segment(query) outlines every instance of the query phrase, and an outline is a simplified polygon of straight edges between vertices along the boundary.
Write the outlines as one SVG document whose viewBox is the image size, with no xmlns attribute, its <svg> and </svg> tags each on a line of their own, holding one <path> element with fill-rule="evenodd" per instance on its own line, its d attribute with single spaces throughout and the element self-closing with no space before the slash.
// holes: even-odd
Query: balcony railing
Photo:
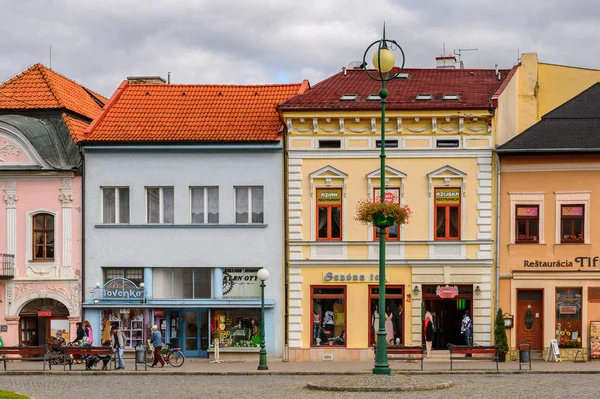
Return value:
<svg viewBox="0 0 600 399">
<path fill-rule="evenodd" d="M 0 279 L 11 279 L 15 277 L 15 255 L 7 254 L 0 254 Z"/>
</svg>

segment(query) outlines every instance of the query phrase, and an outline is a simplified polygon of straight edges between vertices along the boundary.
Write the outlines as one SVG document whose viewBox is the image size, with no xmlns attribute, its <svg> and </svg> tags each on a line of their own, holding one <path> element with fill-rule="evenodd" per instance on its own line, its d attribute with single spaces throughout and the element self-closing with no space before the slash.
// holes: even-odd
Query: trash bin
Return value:
<svg viewBox="0 0 600 399">
<path fill-rule="evenodd" d="M 139 345 L 135 347 L 135 369 L 137 372 L 137 365 L 140 364 L 144 364 L 145 370 L 147 370 L 146 359 L 146 347 L 142 345 Z"/>
<path fill-rule="evenodd" d="M 530 347 L 531 345 L 527 343 L 522 343 L 518 345 L 519 353 L 519 369 L 521 369 L 521 363 L 525 363 L 529 364 L 529 368 L 531 371 L 531 364 Z"/>
</svg>

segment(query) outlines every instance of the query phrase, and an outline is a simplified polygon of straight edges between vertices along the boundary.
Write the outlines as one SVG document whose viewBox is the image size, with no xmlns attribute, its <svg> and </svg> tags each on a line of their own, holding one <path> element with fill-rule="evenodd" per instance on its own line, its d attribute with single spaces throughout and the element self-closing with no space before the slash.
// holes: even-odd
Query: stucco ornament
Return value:
<svg viewBox="0 0 600 399">
<path fill-rule="evenodd" d="M 2 146 L 0 146 L 0 154 L 5 155 L 14 155 L 18 156 L 21 152 L 20 148 L 16 146 L 12 143 L 5 141 L 4 142 Z M 5 162 L 5 160 L 4 159 L 0 157 L 0 162 Z"/>
</svg>

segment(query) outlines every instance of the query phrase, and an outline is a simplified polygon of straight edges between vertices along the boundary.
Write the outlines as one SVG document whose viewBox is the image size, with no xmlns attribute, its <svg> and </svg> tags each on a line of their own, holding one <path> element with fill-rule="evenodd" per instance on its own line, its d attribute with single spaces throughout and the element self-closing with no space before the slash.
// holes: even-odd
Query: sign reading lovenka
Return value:
<svg viewBox="0 0 600 399">
<path fill-rule="evenodd" d="M 257 274 L 259 269 L 253 268 L 238 268 L 234 269 L 224 269 L 223 274 L 223 298 L 230 299 L 260 299 L 260 281 Z"/>
<path fill-rule="evenodd" d="M 93 289 L 94 298 L 99 299 L 108 299 L 131 300 L 143 300 L 145 296 L 145 288 L 136 286 L 131 280 L 123 278 L 116 278 L 108 281 L 100 288 Z"/>
<path fill-rule="evenodd" d="M 600 257 L 596 256 L 594 257 L 577 257 L 572 260 L 543 261 L 541 260 L 524 260 L 523 266 L 527 268 L 550 268 L 561 269 L 576 268 L 577 266 L 581 269 L 600 269 Z"/>
</svg>

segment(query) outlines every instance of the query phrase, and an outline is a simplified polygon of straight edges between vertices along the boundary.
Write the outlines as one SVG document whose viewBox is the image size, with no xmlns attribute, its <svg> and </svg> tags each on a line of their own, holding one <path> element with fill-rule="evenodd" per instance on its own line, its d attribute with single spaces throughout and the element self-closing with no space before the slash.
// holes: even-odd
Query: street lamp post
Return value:
<svg viewBox="0 0 600 399">
<path fill-rule="evenodd" d="M 379 94 L 381 105 L 381 142 L 380 165 L 380 201 L 384 201 L 385 197 L 385 126 L 386 122 L 385 117 L 385 107 L 388 91 L 386 88 L 386 82 L 396 79 L 400 74 L 404 66 L 404 53 L 401 47 L 393 40 L 389 40 L 385 38 L 385 23 L 383 29 L 383 38 L 372 43 L 366 50 L 363 57 L 363 67 L 368 76 L 372 79 L 381 82 L 381 87 Z M 379 323 L 377 335 L 376 353 L 373 374 L 390 374 L 391 372 L 387 357 L 387 344 L 385 326 L 385 248 L 387 232 L 387 226 L 378 227 L 380 243 L 379 250 Z M 388 47 L 388 43 L 394 48 L 399 49 L 402 56 L 402 64 L 397 71 L 392 72 L 395 62 L 395 57 Z M 377 49 L 372 59 L 376 74 L 368 70 L 366 60 L 367 54 L 371 48 L 377 45 Z"/>
<path fill-rule="evenodd" d="M 268 370 L 267 359 L 267 353 L 265 347 L 265 342 L 264 303 L 264 295 L 265 281 L 269 279 L 270 274 L 268 270 L 264 268 L 262 268 L 257 272 L 258 278 L 261 282 L 261 322 L 260 327 L 261 341 L 260 348 L 259 363 L 258 370 Z"/>
</svg>

